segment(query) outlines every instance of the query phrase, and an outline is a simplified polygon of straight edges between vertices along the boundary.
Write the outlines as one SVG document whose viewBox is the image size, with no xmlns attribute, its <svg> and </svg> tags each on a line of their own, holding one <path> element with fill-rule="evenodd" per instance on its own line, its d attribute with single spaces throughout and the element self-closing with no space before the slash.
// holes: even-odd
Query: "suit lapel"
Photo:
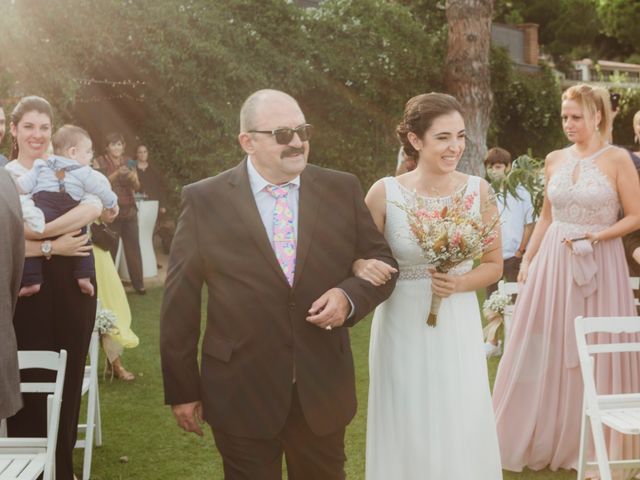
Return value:
<svg viewBox="0 0 640 480">
<path fill-rule="evenodd" d="M 270 242 L 257 208 L 254 196 L 251 190 L 246 164 L 247 160 L 246 158 L 233 171 L 229 181 L 230 187 L 230 202 L 236 210 L 240 219 L 242 220 L 256 246 L 270 266 L 284 283 L 289 286 L 286 278 L 278 262 Z"/>
<path fill-rule="evenodd" d="M 307 166 L 301 175 L 301 179 L 299 197 L 298 230 L 296 256 L 296 265 L 294 279 L 294 287 L 296 286 L 302 273 L 312 240 L 318 213 L 318 206 L 322 199 L 315 181 L 315 175 L 311 167 Z"/>
</svg>

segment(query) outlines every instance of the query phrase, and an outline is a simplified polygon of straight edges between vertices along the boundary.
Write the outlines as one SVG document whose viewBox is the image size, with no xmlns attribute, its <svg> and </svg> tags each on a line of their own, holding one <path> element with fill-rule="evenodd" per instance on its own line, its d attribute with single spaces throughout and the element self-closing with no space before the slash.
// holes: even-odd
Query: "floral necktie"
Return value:
<svg viewBox="0 0 640 480">
<path fill-rule="evenodd" d="M 273 215 L 273 248 L 279 263 L 288 281 L 289 285 L 293 284 L 295 268 L 296 250 L 296 241 L 294 233 L 293 214 L 289 206 L 287 198 L 291 184 L 281 186 L 269 185 L 264 189 L 276 199 Z"/>
</svg>

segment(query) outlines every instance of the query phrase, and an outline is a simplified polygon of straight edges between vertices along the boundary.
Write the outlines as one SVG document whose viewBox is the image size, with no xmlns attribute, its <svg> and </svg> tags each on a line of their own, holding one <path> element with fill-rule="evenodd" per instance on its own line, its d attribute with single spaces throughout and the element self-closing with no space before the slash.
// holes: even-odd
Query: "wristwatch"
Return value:
<svg viewBox="0 0 640 480">
<path fill-rule="evenodd" d="M 48 260 L 51 258 L 52 254 L 52 244 L 50 240 L 44 240 L 41 245 L 41 251 L 44 257 Z"/>
</svg>

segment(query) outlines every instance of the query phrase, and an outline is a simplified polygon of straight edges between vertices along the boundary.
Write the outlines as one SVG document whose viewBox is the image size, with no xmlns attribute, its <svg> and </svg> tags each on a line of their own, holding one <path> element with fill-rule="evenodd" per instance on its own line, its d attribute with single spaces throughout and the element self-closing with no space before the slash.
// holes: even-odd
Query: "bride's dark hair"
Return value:
<svg viewBox="0 0 640 480">
<path fill-rule="evenodd" d="M 405 155 L 418 161 L 418 152 L 409 141 L 407 137 L 409 132 L 414 133 L 417 137 L 422 138 L 424 134 L 431 126 L 435 118 L 455 111 L 463 115 L 462 107 L 456 99 L 452 96 L 447 94 L 433 92 L 431 93 L 423 94 L 413 97 L 406 103 L 403 117 L 396 129 L 396 133 L 402 145 Z"/>
</svg>

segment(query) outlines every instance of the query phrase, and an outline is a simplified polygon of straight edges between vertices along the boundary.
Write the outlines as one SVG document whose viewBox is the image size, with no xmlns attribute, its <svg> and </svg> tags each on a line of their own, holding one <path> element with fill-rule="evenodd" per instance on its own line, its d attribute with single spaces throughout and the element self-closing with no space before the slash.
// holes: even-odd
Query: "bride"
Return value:
<svg viewBox="0 0 640 480">
<path fill-rule="evenodd" d="M 499 237 L 485 253 L 475 269 L 471 260 L 459 265 L 449 274 L 437 273 L 427 265 L 411 236 L 405 213 L 397 204 L 407 203 L 415 195 L 424 198 L 430 206 L 443 208 L 457 193 L 476 194 L 473 207 L 489 223 L 497 216 L 496 204 L 490 201 L 490 186 L 482 179 L 455 171 L 465 146 L 465 127 L 460 105 L 452 96 L 438 93 L 417 95 L 408 101 L 397 133 L 407 156 L 417 159 L 417 169 L 395 178 L 388 177 L 376 182 L 367 194 L 366 202 L 378 227 L 384 234 L 399 264 L 399 278 L 392 296 L 376 310 L 372 325 L 369 360 L 370 372 L 366 458 L 366 480 L 471 479 L 494 480 L 502 478 L 497 437 L 491 401 L 479 308 L 474 291 L 497 281 L 502 275 L 502 259 Z M 374 260 L 357 260 L 354 265 L 355 274 L 377 285 L 384 282 L 392 273 L 387 265 Z M 436 328 L 425 325 L 433 293 L 442 298 Z"/>
</svg>

